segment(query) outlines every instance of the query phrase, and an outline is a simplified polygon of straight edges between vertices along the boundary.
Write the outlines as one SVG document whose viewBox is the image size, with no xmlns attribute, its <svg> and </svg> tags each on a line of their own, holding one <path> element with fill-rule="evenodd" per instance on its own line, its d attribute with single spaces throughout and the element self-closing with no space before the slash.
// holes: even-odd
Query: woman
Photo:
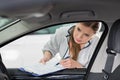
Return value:
<svg viewBox="0 0 120 80">
<path fill-rule="evenodd" d="M 61 65 L 66 68 L 80 68 L 87 67 L 88 64 L 95 48 L 99 39 L 96 35 L 95 37 L 95 35 L 99 27 L 98 26 L 98 22 L 80 22 L 75 25 L 76 26 L 70 27 L 61 27 L 60 29 L 56 30 L 56 32 L 51 38 L 49 42 L 47 42 L 47 43 L 44 47 L 43 51 L 44 53 L 44 57 L 39 61 L 44 64 L 45 63 L 51 59 L 52 57 L 56 55 L 56 53 L 60 53 L 60 55 L 62 58 L 62 60 L 60 62 Z M 68 57 L 69 55 L 69 58 L 65 59 L 64 58 Z"/>
</svg>

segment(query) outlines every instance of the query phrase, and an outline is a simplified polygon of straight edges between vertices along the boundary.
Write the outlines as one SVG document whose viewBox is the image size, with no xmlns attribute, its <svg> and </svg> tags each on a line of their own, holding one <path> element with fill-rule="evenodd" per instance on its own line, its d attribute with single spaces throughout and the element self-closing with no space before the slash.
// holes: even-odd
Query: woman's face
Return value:
<svg viewBox="0 0 120 80">
<path fill-rule="evenodd" d="M 86 26 L 81 23 L 77 23 L 74 29 L 73 34 L 74 41 L 78 44 L 84 44 L 88 42 L 93 36 L 95 33 L 95 31 L 91 28 Z"/>
</svg>

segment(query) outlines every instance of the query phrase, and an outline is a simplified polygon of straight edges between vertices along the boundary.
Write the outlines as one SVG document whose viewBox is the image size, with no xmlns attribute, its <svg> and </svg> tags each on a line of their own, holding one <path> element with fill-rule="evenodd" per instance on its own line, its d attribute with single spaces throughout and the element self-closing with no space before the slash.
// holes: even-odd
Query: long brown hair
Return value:
<svg viewBox="0 0 120 80">
<path fill-rule="evenodd" d="M 73 34 L 75 26 L 74 26 L 70 33 L 71 33 L 69 45 L 71 53 L 72 59 L 77 60 L 78 56 L 79 53 L 81 49 L 80 45 L 75 42 L 73 36 Z M 92 29 L 96 32 L 97 31 L 99 27 L 98 26 L 98 22 L 79 22 L 82 24 L 87 27 L 93 28 Z"/>
</svg>

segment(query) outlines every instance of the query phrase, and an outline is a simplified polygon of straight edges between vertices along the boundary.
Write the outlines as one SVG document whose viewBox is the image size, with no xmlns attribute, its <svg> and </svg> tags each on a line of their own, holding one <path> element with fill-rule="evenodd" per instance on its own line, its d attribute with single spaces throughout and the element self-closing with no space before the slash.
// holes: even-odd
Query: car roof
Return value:
<svg viewBox="0 0 120 80">
<path fill-rule="evenodd" d="M 36 26 L 43 25 L 47 25 L 61 23 L 73 21 L 88 20 L 102 20 L 106 22 L 107 23 L 112 23 L 120 17 L 120 10 L 117 9 L 120 7 L 119 2 L 120 4 L 120 1 L 118 0 L 11 0 L 1 0 L 0 7 L 0 15 L 3 16 L 10 17 L 14 17 L 22 19 L 26 21 L 35 25 Z"/>
</svg>

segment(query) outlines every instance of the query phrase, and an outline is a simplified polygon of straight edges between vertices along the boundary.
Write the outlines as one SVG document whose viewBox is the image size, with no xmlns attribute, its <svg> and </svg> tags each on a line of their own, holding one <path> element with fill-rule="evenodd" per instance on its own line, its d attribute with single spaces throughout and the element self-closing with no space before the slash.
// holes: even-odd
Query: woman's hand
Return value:
<svg viewBox="0 0 120 80">
<path fill-rule="evenodd" d="M 78 62 L 70 58 L 66 58 L 68 59 L 64 59 L 60 61 L 60 64 L 65 68 L 82 68 L 83 66 Z"/>
<path fill-rule="evenodd" d="M 49 59 L 47 57 L 43 57 L 40 61 L 40 63 L 45 64 Z"/>
<path fill-rule="evenodd" d="M 50 52 L 49 51 L 45 51 L 44 53 L 44 57 L 40 60 L 41 61 L 39 62 L 44 64 L 52 58 L 52 56 Z"/>
</svg>

